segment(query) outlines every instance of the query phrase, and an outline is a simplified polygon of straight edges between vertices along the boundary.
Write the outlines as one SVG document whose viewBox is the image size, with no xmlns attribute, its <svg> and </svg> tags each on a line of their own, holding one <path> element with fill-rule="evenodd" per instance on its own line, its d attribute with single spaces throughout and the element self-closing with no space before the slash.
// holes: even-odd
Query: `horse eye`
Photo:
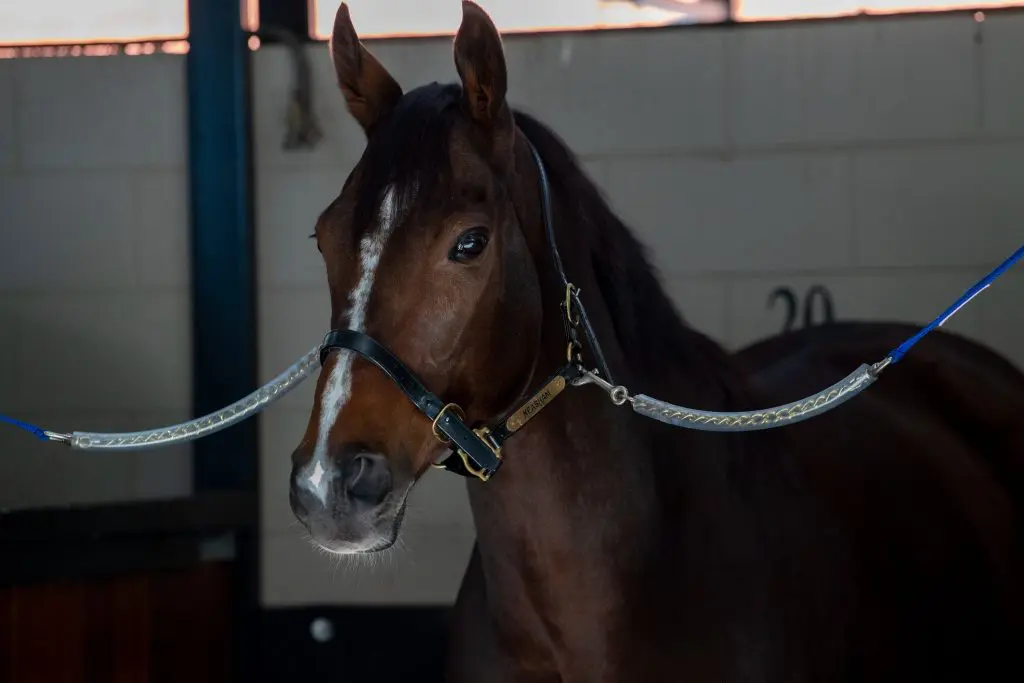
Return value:
<svg viewBox="0 0 1024 683">
<path fill-rule="evenodd" d="M 482 253 L 487 245 L 488 241 L 488 235 L 486 230 L 482 226 L 468 230 L 461 234 L 452 248 L 449 253 L 449 259 L 456 262 L 465 263 L 474 259 Z"/>
</svg>

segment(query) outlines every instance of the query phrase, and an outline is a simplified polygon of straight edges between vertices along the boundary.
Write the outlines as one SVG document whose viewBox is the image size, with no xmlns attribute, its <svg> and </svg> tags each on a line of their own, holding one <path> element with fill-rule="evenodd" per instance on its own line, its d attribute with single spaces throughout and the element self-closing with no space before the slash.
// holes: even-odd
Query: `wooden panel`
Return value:
<svg viewBox="0 0 1024 683">
<path fill-rule="evenodd" d="M 14 591 L 13 677 L 16 682 L 78 683 L 85 680 L 85 633 L 84 602 L 87 588 L 79 583 L 54 583 L 27 586 Z"/>
<path fill-rule="evenodd" d="M 14 605 L 11 590 L 0 588 L 0 683 L 14 683 L 13 672 L 13 627 Z"/>
<path fill-rule="evenodd" d="M 210 563 L 182 571 L 168 571 L 90 581 L 68 581 L 16 586 L 0 591 L 0 683 L 154 683 L 159 681 L 226 682 L 231 680 L 233 590 L 231 565 Z"/>
<path fill-rule="evenodd" d="M 151 626 L 149 582 L 148 577 L 129 577 L 124 579 L 106 580 L 87 594 L 86 609 L 87 631 L 84 635 L 85 643 L 85 669 L 89 681 L 117 683 L 130 683 L 147 680 L 149 669 L 149 637 Z"/>
<path fill-rule="evenodd" d="M 154 576 L 151 589 L 153 628 L 151 635 L 152 659 L 154 663 L 149 681 L 153 683 L 170 683 L 210 681 L 219 683 L 231 680 L 231 649 L 233 645 L 233 635 L 231 627 L 232 601 L 232 587 L 222 568 L 215 565 L 206 565 L 185 576 L 166 574 Z"/>
</svg>

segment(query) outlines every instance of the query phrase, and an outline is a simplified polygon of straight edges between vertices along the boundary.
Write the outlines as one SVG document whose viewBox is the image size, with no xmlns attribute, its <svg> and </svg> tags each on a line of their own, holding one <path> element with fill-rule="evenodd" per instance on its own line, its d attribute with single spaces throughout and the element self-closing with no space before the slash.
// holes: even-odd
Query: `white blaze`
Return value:
<svg viewBox="0 0 1024 683">
<path fill-rule="evenodd" d="M 306 468 L 305 486 L 324 501 L 333 469 L 326 466 L 329 458 L 328 447 L 329 436 L 338 416 L 350 398 L 353 355 L 350 350 L 337 350 L 337 359 L 329 377 L 321 401 L 321 410 L 317 441 L 312 459 Z M 397 222 L 397 201 L 395 187 L 389 186 L 385 191 L 376 228 L 367 233 L 360 242 L 359 280 L 349 294 L 348 329 L 363 331 L 367 309 L 376 270 L 385 246 Z"/>
</svg>

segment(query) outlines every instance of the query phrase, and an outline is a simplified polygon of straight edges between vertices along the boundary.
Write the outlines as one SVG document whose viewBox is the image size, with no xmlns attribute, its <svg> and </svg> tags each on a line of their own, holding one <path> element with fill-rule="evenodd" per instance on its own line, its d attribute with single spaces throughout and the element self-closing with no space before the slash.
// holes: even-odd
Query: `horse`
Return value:
<svg viewBox="0 0 1024 683">
<path fill-rule="evenodd" d="M 507 101 L 507 68 L 500 34 L 485 10 L 466 0 L 452 49 L 458 82 L 424 84 L 406 92 L 360 41 L 345 3 L 337 11 L 328 49 L 346 108 L 367 136 L 364 153 L 314 226 L 331 298 L 330 322 L 308 424 L 291 458 L 290 508 L 318 547 L 340 555 L 381 552 L 398 539 L 410 490 L 434 466 L 465 476 L 477 540 L 454 608 L 448 674 L 451 681 L 715 681 L 1024 681 L 1023 544 L 1017 483 L 1023 440 L 1011 417 L 1024 410 L 1024 375 L 959 339 L 936 333 L 862 394 L 829 414 L 781 428 L 731 434 L 682 429 L 637 414 L 579 370 L 596 364 L 603 380 L 682 405 L 723 412 L 764 407 L 833 375 L 837 365 L 886 343 L 899 326 L 812 329 L 732 354 L 686 323 L 662 287 L 644 249 L 554 131 Z M 380 633 L 401 653 L 402 633 Z"/>
</svg>

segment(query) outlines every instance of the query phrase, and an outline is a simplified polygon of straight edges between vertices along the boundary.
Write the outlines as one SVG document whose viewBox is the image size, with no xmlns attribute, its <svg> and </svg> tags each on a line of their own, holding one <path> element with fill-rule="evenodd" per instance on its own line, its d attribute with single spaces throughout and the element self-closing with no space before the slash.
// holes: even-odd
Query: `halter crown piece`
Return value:
<svg viewBox="0 0 1024 683">
<path fill-rule="evenodd" d="M 502 445 L 569 386 L 595 385 L 605 391 L 616 406 L 628 403 L 636 413 L 678 427 L 709 431 L 745 432 L 779 427 L 818 416 L 848 401 L 875 382 L 884 369 L 899 362 L 919 340 L 952 318 L 958 311 L 1024 257 L 1024 245 L 973 286 L 939 316 L 876 363 L 864 364 L 834 385 L 798 401 L 762 410 L 730 412 L 701 411 L 664 402 L 642 394 L 633 395 L 623 386 L 615 385 L 604 355 L 580 297 L 580 291 L 567 276 L 555 239 L 549 183 L 545 167 L 533 144 L 529 146 L 540 175 L 543 220 L 554 263 L 565 291 L 559 304 L 567 345 L 566 361 L 542 385 L 538 391 L 519 402 L 513 410 L 493 424 L 471 428 L 466 423 L 466 414 L 456 403 L 446 403 L 429 391 L 410 369 L 381 344 L 361 331 L 332 329 L 319 344 L 268 384 L 221 410 L 187 422 L 158 429 L 127 433 L 53 432 L 1 415 L 0 421 L 33 433 L 39 439 L 62 443 L 78 451 L 141 450 L 195 440 L 217 432 L 255 415 L 309 377 L 336 350 L 347 350 L 362 356 L 382 371 L 431 422 L 434 436 L 452 450 L 437 466 L 453 473 L 486 481 L 496 473 L 503 462 Z M 586 370 L 578 330 L 582 329 L 597 368 Z"/>
</svg>

